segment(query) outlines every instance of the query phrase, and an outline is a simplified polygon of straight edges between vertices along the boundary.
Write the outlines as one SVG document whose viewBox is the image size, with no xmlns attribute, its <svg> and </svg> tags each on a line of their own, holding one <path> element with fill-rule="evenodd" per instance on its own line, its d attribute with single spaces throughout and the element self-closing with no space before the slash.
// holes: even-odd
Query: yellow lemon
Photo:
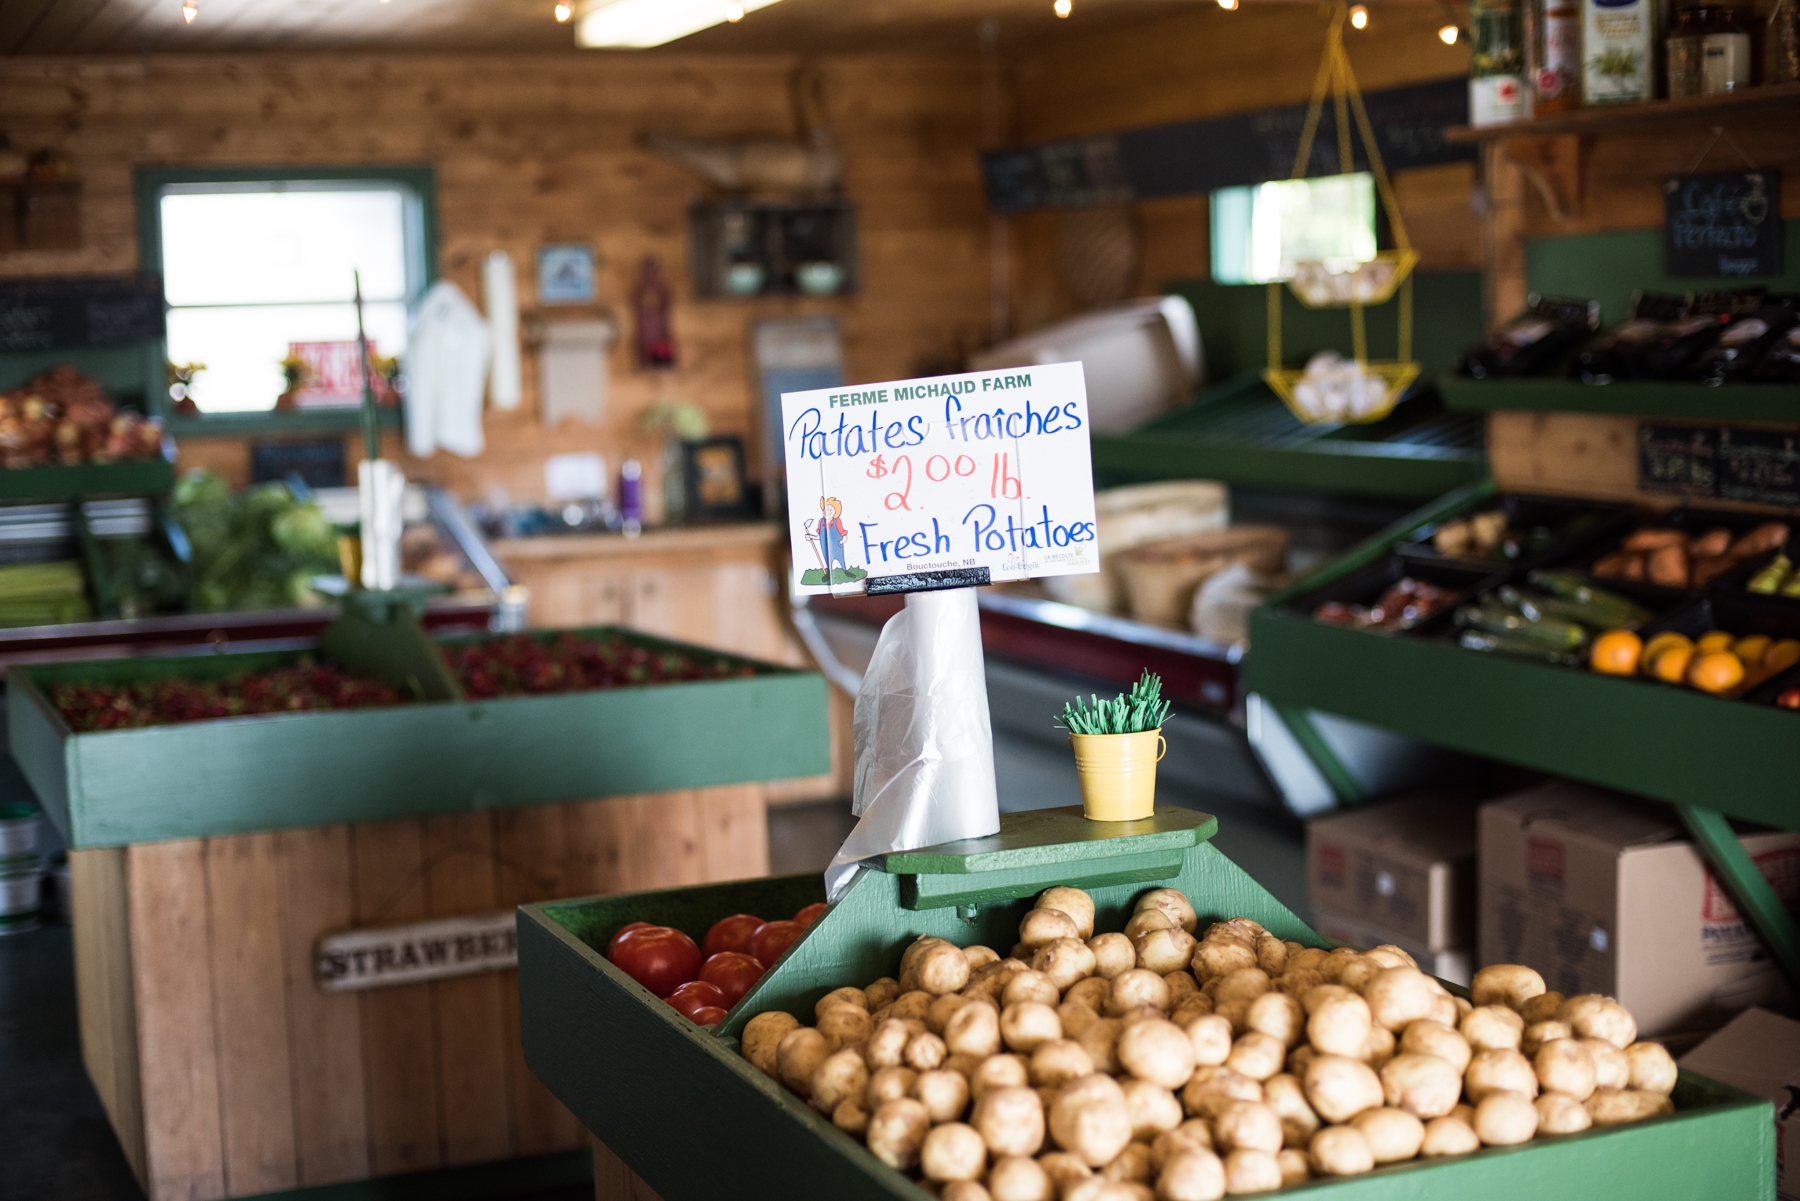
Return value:
<svg viewBox="0 0 1800 1201">
<path fill-rule="evenodd" d="M 1590 657 L 1590 663 L 1593 670 L 1607 674 L 1630 675 L 1635 673 L 1643 644 L 1637 635 L 1627 630 L 1613 630 L 1605 633 L 1595 640 Z"/>
</svg>

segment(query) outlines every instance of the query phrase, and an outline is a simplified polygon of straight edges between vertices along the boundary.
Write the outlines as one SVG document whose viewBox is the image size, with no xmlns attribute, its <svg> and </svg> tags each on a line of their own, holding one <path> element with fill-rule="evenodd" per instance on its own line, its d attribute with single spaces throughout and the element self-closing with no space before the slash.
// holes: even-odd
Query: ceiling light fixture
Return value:
<svg viewBox="0 0 1800 1201">
<path fill-rule="evenodd" d="M 1365 29 L 1369 23 L 1369 11 L 1366 6 L 1359 4 L 1351 8 L 1349 16 L 1351 25 L 1358 30 Z"/>
<path fill-rule="evenodd" d="M 1072 0 L 1054 0 L 1053 9 L 1057 18 L 1066 18 L 1072 13 Z"/>
<path fill-rule="evenodd" d="M 646 48 L 661 45 L 769 6 L 778 0 L 576 0 L 576 44 L 590 48 Z"/>
<path fill-rule="evenodd" d="M 197 4 L 197 0 L 188 0 L 183 5 L 181 11 L 186 23 L 191 24 L 196 18 L 198 14 Z"/>
<path fill-rule="evenodd" d="M 1235 11 L 1239 6 L 1239 0 L 1217 0 L 1219 7 L 1227 11 Z"/>
<path fill-rule="evenodd" d="M 559 2 L 554 5 L 554 18 L 559 23 L 565 23 L 570 20 L 574 11 L 568 3 Z"/>
<path fill-rule="evenodd" d="M 1453 45 L 1457 42 L 1459 34 L 1457 26 L 1453 24 L 1447 24 L 1438 31 L 1439 38 L 1445 45 Z"/>
</svg>

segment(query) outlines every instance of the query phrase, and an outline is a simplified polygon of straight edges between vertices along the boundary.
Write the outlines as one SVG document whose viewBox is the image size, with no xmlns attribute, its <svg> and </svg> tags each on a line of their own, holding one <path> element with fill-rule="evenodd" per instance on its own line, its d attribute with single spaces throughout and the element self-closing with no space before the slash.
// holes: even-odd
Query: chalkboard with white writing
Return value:
<svg viewBox="0 0 1800 1201">
<path fill-rule="evenodd" d="M 1665 180 L 1665 271 L 1675 277 L 1748 277 L 1781 273 L 1779 175 L 1776 170 L 1752 170 L 1671 177 Z"/>
<path fill-rule="evenodd" d="M 0 351 L 29 351 L 109 345 L 165 336 L 164 301 L 160 275 L 95 276 L 29 278 L 0 281 Z"/>
</svg>

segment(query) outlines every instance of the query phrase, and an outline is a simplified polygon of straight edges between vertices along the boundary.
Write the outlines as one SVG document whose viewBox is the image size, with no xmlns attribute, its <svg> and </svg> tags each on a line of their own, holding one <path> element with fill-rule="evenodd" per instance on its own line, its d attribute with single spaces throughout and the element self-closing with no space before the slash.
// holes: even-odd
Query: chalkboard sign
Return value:
<svg viewBox="0 0 1800 1201">
<path fill-rule="evenodd" d="M 160 275 L 139 276 L 91 276 L 35 278 L 0 281 L 0 351 L 29 351 L 107 345 L 165 336 L 163 287 Z"/>
<path fill-rule="evenodd" d="M 1741 277 L 1781 273 L 1779 175 L 1776 170 L 1753 170 L 1672 177 L 1665 180 L 1665 268 L 1667 275 L 1679 277 Z"/>
<path fill-rule="evenodd" d="M 985 153 L 982 164 L 991 209 L 996 212 L 1123 203 L 1138 199 L 1204 193 L 1214 189 L 1288 178 L 1292 173 L 1308 107 L 1303 104 Z M 1468 122 L 1466 77 L 1365 94 L 1365 105 L 1386 168 L 1390 171 L 1474 159 L 1475 147 L 1446 142 L 1444 129 Z M 1323 107 L 1307 175 L 1337 174 L 1339 168 L 1334 107 Z M 1369 169 L 1359 132 L 1353 138 L 1354 170 Z"/>
<path fill-rule="evenodd" d="M 1800 435 L 1785 431 L 1744 430 L 1727 428 L 1719 431 L 1718 452 L 1719 496 L 1725 500 L 1800 507 Z"/>
<path fill-rule="evenodd" d="M 284 481 L 295 475 L 311 488 L 341 487 L 346 485 L 345 447 L 342 438 L 316 441 L 257 442 L 251 445 L 253 482 Z"/>
<path fill-rule="evenodd" d="M 1674 494 L 1695 498 L 1712 498 L 1718 496 L 1718 461 L 1720 433 L 1717 429 L 1660 426 L 1646 423 L 1639 426 L 1639 486 L 1643 491 Z"/>
</svg>

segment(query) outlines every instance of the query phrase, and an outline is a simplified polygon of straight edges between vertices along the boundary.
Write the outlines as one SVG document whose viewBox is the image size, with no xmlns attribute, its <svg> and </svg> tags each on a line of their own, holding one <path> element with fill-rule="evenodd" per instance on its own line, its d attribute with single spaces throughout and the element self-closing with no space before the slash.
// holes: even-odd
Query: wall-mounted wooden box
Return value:
<svg viewBox="0 0 1800 1201">
<path fill-rule="evenodd" d="M 714 298 L 744 298 L 773 295 L 827 296 L 853 294 L 857 289 L 855 209 L 844 203 L 792 204 L 724 202 L 697 206 L 691 210 L 694 286 L 698 296 Z"/>
</svg>

